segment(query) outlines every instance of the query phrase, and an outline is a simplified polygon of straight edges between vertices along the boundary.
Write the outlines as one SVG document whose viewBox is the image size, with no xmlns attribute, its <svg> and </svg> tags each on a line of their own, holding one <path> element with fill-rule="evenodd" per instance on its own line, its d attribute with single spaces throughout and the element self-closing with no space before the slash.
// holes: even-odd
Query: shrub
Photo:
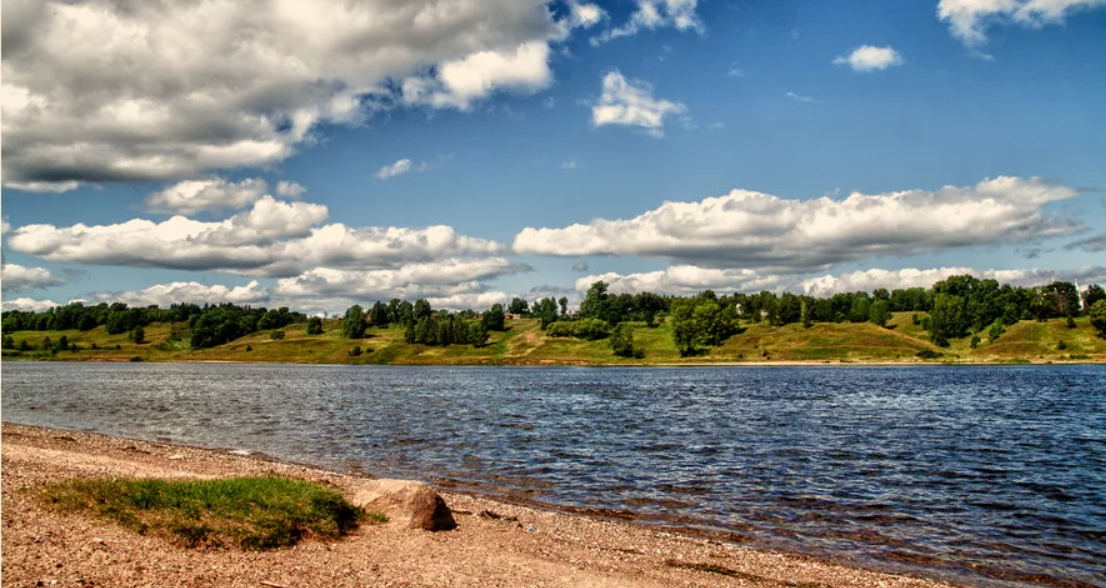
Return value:
<svg viewBox="0 0 1106 588">
<path fill-rule="evenodd" d="M 546 331 L 547 335 L 553 337 L 574 337 L 589 340 L 597 340 L 609 336 L 610 332 L 610 327 L 607 322 L 600 319 L 590 318 L 585 318 L 575 321 L 559 321 L 549 324 Z"/>
<path fill-rule="evenodd" d="M 285 339 L 285 331 L 281 330 L 274 330 L 270 332 L 270 340 L 281 340 Z"/>
<path fill-rule="evenodd" d="M 1064 350 L 1068 349 L 1068 345 L 1064 340 L 1060 340 L 1057 345 L 1057 350 Z"/>
<path fill-rule="evenodd" d="M 974 335 L 971 339 L 970 344 L 971 349 L 977 349 L 980 343 L 981 343 L 981 339 L 978 335 Z"/>
<path fill-rule="evenodd" d="M 137 326 L 131 330 L 128 336 L 128 339 L 136 344 L 142 344 L 146 342 L 144 328 L 141 326 Z"/>
<path fill-rule="evenodd" d="M 988 334 L 990 343 L 996 341 L 1005 331 L 1004 323 L 1000 320 L 997 320 L 990 326 Z"/>
<path fill-rule="evenodd" d="M 347 352 L 350 357 L 356 357 L 362 355 L 363 352 L 360 346 L 355 346 Z"/>
<path fill-rule="evenodd" d="M 245 349 L 246 352 L 251 352 L 252 350 L 252 346 L 248 344 Z"/>
<path fill-rule="evenodd" d="M 1077 324 L 1072 316 L 1068 316 L 1066 319 L 1066 325 L 1068 329 L 1073 329 L 1077 328 Z"/>
<path fill-rule="evenodd" d="M 936 359 L 944 356 L 944 354 L 927 349 L 917 352 L 916 357 L 923 359 Z"/>
</svg>

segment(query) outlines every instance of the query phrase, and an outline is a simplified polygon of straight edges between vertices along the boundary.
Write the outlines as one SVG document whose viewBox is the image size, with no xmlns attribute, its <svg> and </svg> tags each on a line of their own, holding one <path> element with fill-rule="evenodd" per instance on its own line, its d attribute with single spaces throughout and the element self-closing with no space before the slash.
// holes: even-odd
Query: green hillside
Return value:
<svg viewBox="0 0 1106 588">
<path fill-rule="evenodd" d="M 605 365 L 776 362 L 846 363 L 851 362 L 1050 362 L 1081 361 L 1106 362 L 1106 340 L 1097 337 L 1086 318 L 1076 319 L 1076 328 L 1070 330 L 1062 319 L 1045 322 L 1025 321 L 1012 325 L 994 342 L 983 332 L 976 350 L 971 348 L 971 337 L 953 340 L 947 349 L 931 345 L 923 328 L 912 320 L 913 313 L 896 313 L 885 329 L 869 323 L 817 323 L 807 329 L 797 323 L 775 328 L 764 323 L 744 325 L 744 330 L 701 356 L 681 358 L 673 341 L 671 324 L 649 328 L 638 322 L 634 328 L 635 346 L 645 354 L 639 359 L 614 357 L 607 340 L 590 341 L 548 337 L 539 327 L 538 319 L 509 320 L 507 332 L 493 332 L 484 346 L 459 345 L 436 347 L 404 343 L 402 327 L 370 328 L 363 340 L 344 339 L 336 320 L 326 321 L 322 335 L 307 335 L 305 323 L 284 328 L 285 339 L 273 340 L 269 331 L 258 332 L 212 349 L 190 350 L 187 324 L 154 324 L 146 329 L 146 344 L 129 342 L 127 334 L 108 335 L 102 326 L 89 331 L 17 331 L 8 333 L 17 343 L 24 340 L 35 349 L 26 351 L 4 349 L 3 359 L 114 361 L 207 361 L 363 364 L 454 365 Z M 63 335 L 80 350 L 50 352 L 41 350 L 44 338 L 56 343 Z M 928 351 L 942 356 L 923 360 L 918 354 Z M 359 356 L 350 354 L 356 346 L 363 351 Z"/>
</svg>

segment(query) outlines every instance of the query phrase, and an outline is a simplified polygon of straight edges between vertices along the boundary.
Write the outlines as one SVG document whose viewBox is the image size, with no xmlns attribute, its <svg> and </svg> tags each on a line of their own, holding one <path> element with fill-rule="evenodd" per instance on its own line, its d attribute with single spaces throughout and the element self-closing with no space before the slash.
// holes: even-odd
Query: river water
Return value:
<svg viewBox="0 0 1106 588">
<path fill-rule="evenodd" d="M 281 459 L 427 481 L 446 488 L 696 532 L 759 547 L 780 548 L 980 586 L 1106 586 L 1106 366 L 658 368 L 562 368 L 331 366 L 214 364 L 3 363 L 2 410 L 6 421 L 140 438 L 262 452 Z"/>
</svg>

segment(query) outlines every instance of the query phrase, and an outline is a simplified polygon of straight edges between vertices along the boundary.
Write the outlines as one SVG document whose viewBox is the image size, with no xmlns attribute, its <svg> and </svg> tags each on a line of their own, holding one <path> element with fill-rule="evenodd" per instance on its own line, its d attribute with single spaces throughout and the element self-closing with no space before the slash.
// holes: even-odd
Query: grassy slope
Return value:
<svg viewBox="0 0 1106 588">
<path fill-rule="evenodd" d="M 86 332 L 11 332 L 16 341 L 24 339 L 37 346 L 47 336 L 56 341 L 63 334 L 83 348 L 78 353 L 59 352 L 54 359 L 125 361 L 135 356 L 150 361 L 221 361 L 368 364 L 455 365 L 495 364 L 508 365 L 589 364 L 607 365 L 776 361 L 854 362 L 873 361 L 915 362 L 919 351 L 930 350 L 945 354 L 941 361 L 1106 361 L 1106 340 L 1096 337 L 1086 318 L 1077 319 L 1077 329 L 1068 329 L 1062 320 L 1043 323 L 1024 321 L 1012 326 L 995 342 L 988 341 L 985 333 L 980 334 L 983 341 L 977 350 L 970 349 L 970 337 L 956 340 L 944 350 L 929 343 L 926 332 L 912 322 L 910 313 L 896 313 L 886 329 L 869 324 L 816 324 L 808 329 L 796 324 L 778 327 L 761 324 L 746 325 L 745 331 L 699 357 L 680 358 L 672 338 L 672 326 L 664 324 L 652 329 L 637 324 L 634 344 L 645 351 L 644 359 L 614 358 L 606 340 L 586 341 L 546 337 L 534 319 L 508 321 L 508 332 L 492 333 L 488 344 L 479 347 L 467 346 L 433 347 L 405 344 L 402 328 L 370 329 L 365 340 L 352 341 L 342 337 L 337 321 L 327 321 L 323 335 L 307 336 L 304 324 L 285 327 L 286 339 L 273 341 L 267 332 L 257 333 L 212 349 L 190 350 L 186 341 L 169 341 L 170 325 L 155 325 L 146 329 L 148 344 L 136 345 L 126 340 L 126 334 L 107 336 L 102 327 Z M 48 359 L 49 355 L 35 351 L 18 356 L 5 349 L 4 358 Z M 356 345 L 367 351 L 356 358 L 347 353 Z M 94 351 L 87 349 L 92 342 L 105 349 Z M 1057 349 L 1060 340 L 1067 342 L 1067 350 Z"/>
</svg>

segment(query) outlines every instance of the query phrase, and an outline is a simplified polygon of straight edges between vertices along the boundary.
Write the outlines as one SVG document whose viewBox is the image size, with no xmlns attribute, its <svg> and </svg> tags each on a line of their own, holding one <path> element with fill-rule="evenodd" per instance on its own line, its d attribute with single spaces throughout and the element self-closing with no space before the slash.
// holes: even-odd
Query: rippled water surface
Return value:
<svg viewBox="0 0 1106 588">
<path fill-rule="evenodd" d="M 619 369 L 603 368 L 461 368 L 199 364 L 4 363 L 2 417 L 15 422 L 263 452 L 281 458 L 339 468 L 363 468 L 374 474 L 420 478 L 447 487 L 708 533 L 724 539 L 845 558 L 869 566 L 919 573 L 983 586 L 1052 585 L 1106 587 L 1106 366 L 1073 366 Z"/>
</svg>

